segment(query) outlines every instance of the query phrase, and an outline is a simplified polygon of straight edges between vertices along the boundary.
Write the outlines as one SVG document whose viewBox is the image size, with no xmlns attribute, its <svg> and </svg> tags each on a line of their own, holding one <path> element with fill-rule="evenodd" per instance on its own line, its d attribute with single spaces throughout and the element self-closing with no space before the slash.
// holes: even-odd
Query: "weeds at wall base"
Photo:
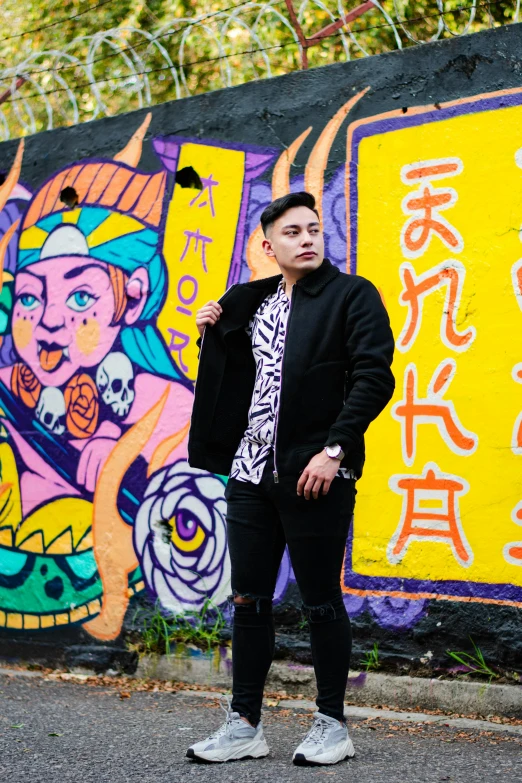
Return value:
<svg viewBox="0 0 522 783">
<path fill-rule="evenodd" d="M 367 672 L 371 671 L 375 671 L 381 668 L 381 663 L 379 659 L 379 654 L 378 643 L 374 643 L 373 648 L 369 652 L 365 653 L 361 661 L 361 667 Z"/>
<path fill-rule="evenodd" d="M 142 608 L 137 611 L 133 619 L 134 630 L 130 633 L 128 647 L 141 657 L 153 654 L 170 656 L 174 647 L 174 655 L 181 657 L 187 654 L 189 646 L 194 646 L 207 653 L 226 644 L 223 638 L 223 631 L 226 625 L 225 617 L 219 608 L 208 598 L 198 612 L 185 612 L 178 614 L 168 614 L 157 603 L 153 610 Z"/>
<path fill-rule="evenodd" d="M 466 674 L 474 675 L 480 675 L 488 678 L 488 681 L 498 680 L 501 676 L 499 672 L 488 665 L 481 650 L 471 637 L 469 637 L 474 649 L 474 654 L 465 652 L 458 652 L 447 650 L 447 655 L 457 662 L 458 667 L 454 667 Z"/>
</svg>

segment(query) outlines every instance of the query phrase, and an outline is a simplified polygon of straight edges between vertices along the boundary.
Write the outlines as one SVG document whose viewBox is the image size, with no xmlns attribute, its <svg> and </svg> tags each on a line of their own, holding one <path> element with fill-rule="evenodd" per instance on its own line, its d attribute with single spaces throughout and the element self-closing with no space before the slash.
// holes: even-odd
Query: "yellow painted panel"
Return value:
<svg viewBox="0 0 522 783">
<path fill-rule="evenodd" d="M 101 603 L 99 599 L 95 599 L 92 601 L 88 603 L 90 604 L 87 604 L 88 612 L 89 610 L 90 615 L 95 615 L 99 613 L 101 609 Z"/>
<path fill-rule="evenodd" d="M 143 229 L 143 224 L 138 221 L 134 218 L 118 213 L 112 213 L 95 229 L 91 233 L 87 238 L 88 246 L 93 248 L 110 241 L 125 234 L 134 233 Z"/>
<path fill-rule="evenodd" d="M 22 614 L 16 613 L 7 613 L 7 620 L 6 627 L 14 629 L 23 629 L 23 618 Z"/>
<path fill-rule="evenodd" d="M 81 214 L 81 208 L 77 208 L 69 211 L 64 211 L 62 214 L 62 222 L 70 224 L 77 224 L 78 221 Z"/>
<path fill-rule="evenodd" d="M 32 226 L 21 233 L 19 246 L 20 250 L 24 250 L 36 248 L 40 248 L 46 240 L 48 233 L 42 229 L 35 226 Z"/>
<path fill-rule="evenodd" d="M 0 531 L 0 546 L 11 548 L 13 543 L 13 532 L 12 528 L 2 528 Z"/>
<path fill-rule="evenodd" d="M 48 551 L 53 554 L 71 554 L 79 543 L 83 541 L 92 524 L 92 503 L 81 498 L 72 497 L 60 498 L 41 506 L 29 515 L 18 528 L 16 534 L 16 545 L 27 551 L 41 552 Z"/>
<path fill-rule="evenodd" d="M 512 370 L 522 359 L 522 315 L 512 279 L 512 268 L 522 257 L 522 168 L 521 137 L 522 107 L 516 106 L 449 118 L 366 137 L 359 145 L 357 273 L 369 278 L 381 289 L 401 351 L 396 350 L 394 368 L 397 384 L 393 401 L 369 430 L 367 441 L 368 460 L 359 490 L 354 526 L 353 571 L 368 576 L 522 585 L 522 567 L 504 556 L 506 545 L 522 537 L 514 518 L 515 508 L 522 499 L 522 449 L 511 448 L 514 428 L 522 409 L 522 389 Z M 421 314 L 407 336 L 409 307 L 403 292 L 414 287 Z M 419 297 L 421 285 L 442 272 L 446 277 Z M 450 277 L 462 290 L 450 305 Z M 428 216 L 437 224 L 423 239 Z M 434 197 L 443 199 L 444 208 L 429 206 Z M 422 165 L 431 176 L 420 177 Z M 455 306 L 453 320 L 448 305 Z"/>
<path fill-rule="evenodd" d="M 40 628 L 40 619 L 38 615 L 28 614 L 24 614 L 23 619 L 23 624 L 24 630 L 34 630 Z"/>
<path fill-rule="evenodd" d="M 84 619 L 89 616 L 89 612 L 87 606 L 88 605 L 84 605 L 70 610 L 70 621 L 71 623 L 80 621 Z"/>
<path fill-rule="evenodd" d="M 168 268 L 169 284 L 166 301 L 158 319 L 158 325 L 180 369 L 191 379 L 195 379 L 197 373 L 198 353 L 196 342 L 198 335 L 195 323 L 195 312 L 209 300 L 219 298 L 225 291 L 234 247 L 242 194 L 245 159 L 245 152 L 198 144 L 187 143 L 181 146 L 178 169 L 191 165 L 202 178 L 204 187 L 200 194 L 192 188 L 182 188 L 176 184 L 169 207 L 164 238 L 164 254 Z"/>
</svg>

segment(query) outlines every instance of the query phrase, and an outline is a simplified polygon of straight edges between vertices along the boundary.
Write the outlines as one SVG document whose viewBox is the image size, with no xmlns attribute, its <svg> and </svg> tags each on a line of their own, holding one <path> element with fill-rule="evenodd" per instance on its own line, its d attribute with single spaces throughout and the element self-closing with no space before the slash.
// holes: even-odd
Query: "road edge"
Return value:
<svg viewBox="0 0 522 783">
<path fill-rule="evenodd" d="M 522 685 L 501 685 L 467 682 L 458 679 L 444 680 L 376 673 L 354 672 L 349 677 L 346 699 L 348 704 L 365 707 L 383 705 L 404 709 L 441 710 L 445 712 L 469 715 L 510 717 L 522 719 Z M 229 689 L 232 684 L 230 659 L 219 654 L 206 655 L 193 649 L 192 654 L 164 656 L 147 655 L 141 658 L 134 676 L 141 678 L 152 678 Z M 274 661 L 267 680 L 267 690 L 285 691 L 290 695 L 302 694 L 306 698 L 315 698 L 315 680 L 313 667 L 295 664 L 289 661 Z"/>
</svg>

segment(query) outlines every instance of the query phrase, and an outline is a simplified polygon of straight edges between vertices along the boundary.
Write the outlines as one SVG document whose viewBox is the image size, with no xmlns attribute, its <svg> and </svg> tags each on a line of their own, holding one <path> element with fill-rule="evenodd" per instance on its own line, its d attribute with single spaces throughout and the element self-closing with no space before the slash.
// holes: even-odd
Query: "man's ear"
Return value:
<svg viewBox="0 0 522 783">
<path fill-rule="evenodd" d="M 275 253 L 273 249 L 271 241 L 269 239 L 265 238 L 262 243 L 262 246 L 264 251 L 266 255 L 270 257 L 275 258 Z"/>
<path fill-rule="evenodd" d="M 142 313 L 146 303 L 149 291 L 149 278 L 146 268 L 140 267 L 132 273 L 127 282 L 126 287 L 126 292 L 128 303 L 124 316 L 125 323 L 130 326 L 139 319 Z"/>
</svg>

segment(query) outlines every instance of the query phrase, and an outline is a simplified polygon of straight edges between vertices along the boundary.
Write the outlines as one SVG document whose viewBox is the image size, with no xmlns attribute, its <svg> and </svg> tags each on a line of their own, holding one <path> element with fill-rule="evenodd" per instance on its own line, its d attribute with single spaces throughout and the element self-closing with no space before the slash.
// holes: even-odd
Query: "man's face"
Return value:
<svg viewBox="0 0 522 783">
<path fill-rule="evenodd" d="M 290 208 L 268 228 L 267 236 L 262 244 L 267 255 L 275 258 L 283 274 L 288 278 L 298 280 L 318 268 L 324 260 L 324 239 L 319 220 L 314 211 L 304 206 Z"/>
</svg>

